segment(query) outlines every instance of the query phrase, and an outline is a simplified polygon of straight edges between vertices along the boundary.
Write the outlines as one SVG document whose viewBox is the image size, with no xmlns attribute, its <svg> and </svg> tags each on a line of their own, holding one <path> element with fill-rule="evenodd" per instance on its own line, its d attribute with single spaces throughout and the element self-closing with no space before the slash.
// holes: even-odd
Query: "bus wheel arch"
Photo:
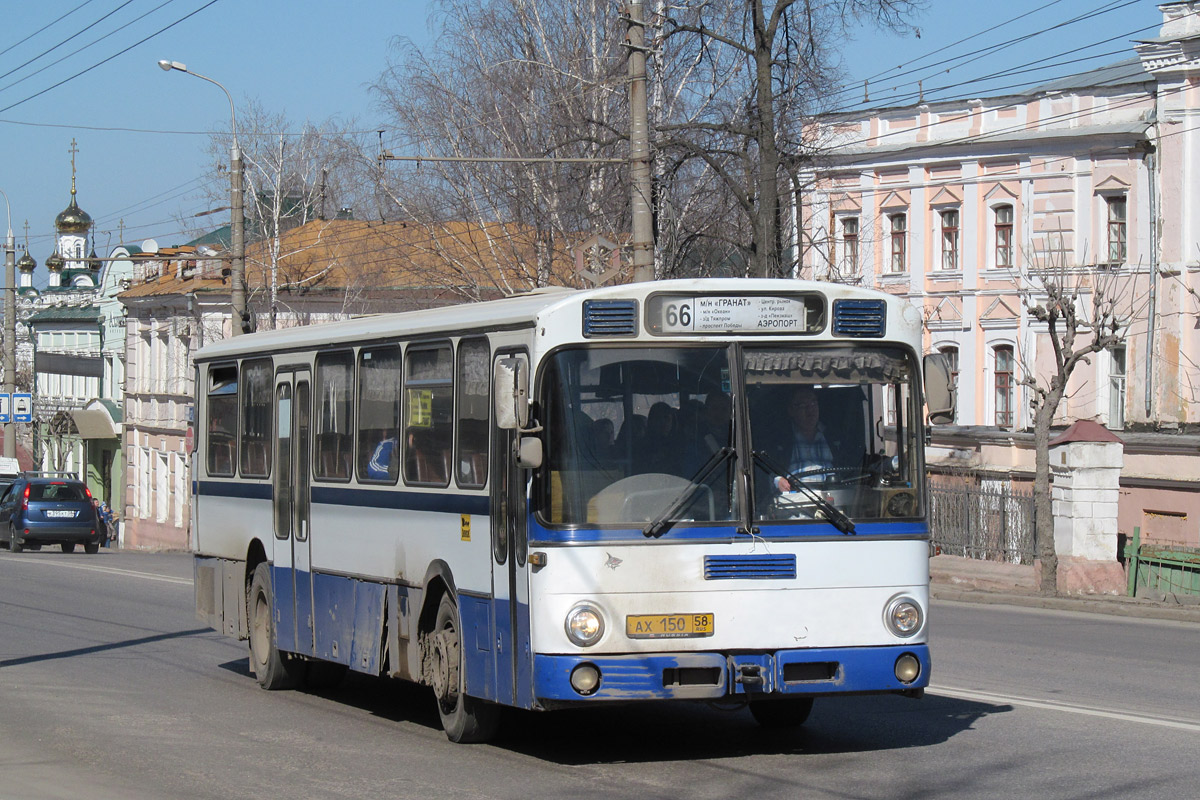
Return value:
<svg viewBox="0 0 1200 800">
<path fill-rule="evenodd" d="M 488 741 L 495 735 L 500 723 L 500 707 L 485 700 L 468 696 L 464 691 L 465 683 L 462 626 L 456 589 L 448 565 L 438 560 L 431 565 L 426 577 L 424 596 L 419 621 L 421 664 L 421 682 L 433 688 L 440 718 L 447 737 L 456 744 Z"/>
</svg>

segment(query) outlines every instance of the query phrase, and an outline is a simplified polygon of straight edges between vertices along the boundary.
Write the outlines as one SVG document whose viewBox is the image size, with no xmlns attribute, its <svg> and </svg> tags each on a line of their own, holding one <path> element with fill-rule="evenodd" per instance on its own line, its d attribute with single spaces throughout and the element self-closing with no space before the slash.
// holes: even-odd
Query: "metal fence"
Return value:
<svg viewBox="0 0 1200 800">
<path fill-rule="evenodd" d="M 1032 564 L 1035 557 L 1035 509 L 1032 487 L 1026 490 L 1016 489 L 1007 481 L 967 478 L 956 476 L 931 475 L 929 480 L 931 544 L 933 552 L 1009 563 Z"/>
</svg>

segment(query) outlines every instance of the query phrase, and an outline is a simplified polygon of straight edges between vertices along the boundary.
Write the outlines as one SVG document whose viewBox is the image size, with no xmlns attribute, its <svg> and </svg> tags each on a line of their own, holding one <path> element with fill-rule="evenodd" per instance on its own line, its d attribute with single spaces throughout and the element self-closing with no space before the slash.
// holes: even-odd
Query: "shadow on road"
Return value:
<svg viewBox="0 0 1200 800">
<path fill-rule="evenodd" d="M 560 765 L 654 762 L 728 758 L 760 754 L 828 754 L 868 752 L 930 746 L 942 743 L 970 729 L 979 718 L 1012 710 L 1012 706 L 934 696 L 918 700 L 886 695 L 817 699 L 811 718 L 803 727 L 791 731 L 769 730 L 759 727 L 744 707 L 718 708 L 706 704 L 684 703 L 563 710 L 546 713 L 506 709 L 503 725 L 494 746 Z M 359 709 L 386 720 L 440 730 L 440 723 L 430 689 L 399 681 L 351 673 L 337 689 L 310 693 Z M 252 679 L 247 658 L 220 664 L 222 668 Z"/>
<path fill-rule="evenodd" d="M 196 629 L 172 632 L 95 645 L 50 653 L 18 657 L 0 661 L 0 668 L 53 660 L 62 659 L 127 648 L 152 643 L 194 636 L 212 632 L 208 627 Z"/>
</svg>

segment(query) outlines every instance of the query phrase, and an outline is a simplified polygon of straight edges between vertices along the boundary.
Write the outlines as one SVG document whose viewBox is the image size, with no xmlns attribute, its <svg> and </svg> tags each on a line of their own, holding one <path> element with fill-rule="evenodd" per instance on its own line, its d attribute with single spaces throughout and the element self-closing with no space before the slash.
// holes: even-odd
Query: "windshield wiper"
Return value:
<svg viewBox="0 0 1200 800">
<path fill-rule="evenodd" d="M 839 509 L 802 481 L 796 474 L 781 468 L 770 460 L 763 451 L 752 451 L 752 457 L 769 471 L 777 475 L 784 477 L 793 491 L 800 491 L 810 500 L 832 525 L 844 534 L 851 535 L 855 534 L 855 526 L 851 519 Z"/>
<path fill-rule="evenodd" d="M 641 530 L 645 537 L 659 537 L 675 522 L 674 517 L 687 503 L 698 489 L 705 485 L 706 480 L 716 468 L 722 464 L 735 453 L 734 448 L 727 446 L 717 449 L 689 480 L 688 484 L 672 502 L 658 515 Z"/>
</svg>

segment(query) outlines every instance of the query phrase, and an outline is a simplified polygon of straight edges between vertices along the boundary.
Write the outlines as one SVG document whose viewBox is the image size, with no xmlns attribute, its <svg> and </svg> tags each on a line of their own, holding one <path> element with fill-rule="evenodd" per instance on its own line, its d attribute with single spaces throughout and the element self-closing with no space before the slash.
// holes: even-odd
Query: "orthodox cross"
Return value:
<svg viewBox="0 0 1200 800">
<path fill-rule="evenodd" d="M 76 140 L 72 137 L 70 152 L 71 156 L 72 174 L 72 180 L 71 193 L 73 197 L 76 193 L 76 163 L 75 156 L 78 151 Z"/>
</svg>

